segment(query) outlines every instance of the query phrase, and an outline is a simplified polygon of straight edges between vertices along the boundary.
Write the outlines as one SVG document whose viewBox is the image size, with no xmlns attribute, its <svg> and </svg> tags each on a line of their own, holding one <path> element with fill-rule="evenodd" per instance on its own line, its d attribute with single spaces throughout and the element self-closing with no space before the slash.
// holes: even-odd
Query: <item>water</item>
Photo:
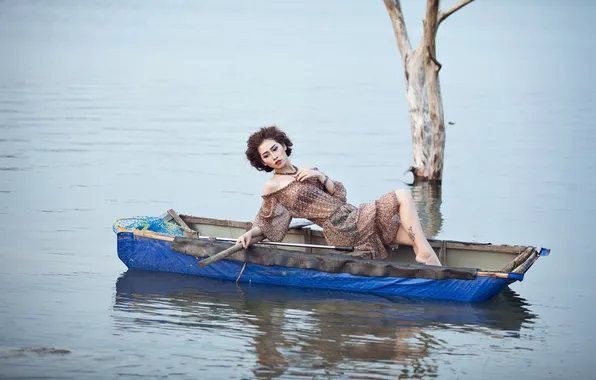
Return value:
<svg viewBox="0 0 596 380">
<path fill-rule="evenodd" d="M 596 5 L 587 1 L 475 2 L 445 21 L 439 32 L 438 47 L 446 120 L 456 124 L 448 126 L 444 182 L 440 193 L 412 187 L 428 232 L 437 238 L 550 247 L 553 254 L 539 260 L 526 279 L 495 300 L 482 305 L 425 302 L 341 293 L 241 285 L 181 276 L 129 272 L 117 258 L 111 224 L 118 217 L 161 214 L 170 207 L 181 213 L 249 221 L 255 215 L 265 176 L 252 170 L 242 155 L 247 135 L 262 125 L 278 123 L 295 142 L 294 162 L 317 165 L 347 186 L 350 203 L 369 202 L 388 190 L 405 187 L 410 178 L 402 172 L 411 164 L 411 145 L 400 60 L 383 2 L 309 4 L 265 1 L 247 3 L 162 1 L 47 2 L 26 0 L 0 2 L 0 342 L 0 378 L 112 378 L 116 377 L 285 378 L 500 378 L 513 375 L 532 379 L 591 378 L 596 371 L 591 355 L 595 337 L 590 326 L 594 307 L 590 242 L 595 204 L 596 135 L 590 113 L 596 106 L 592 92 L 596 46 L 589 27 Z M 411 38 L 417 41 L 424 2 L 403 2 Z"/>
</svg>

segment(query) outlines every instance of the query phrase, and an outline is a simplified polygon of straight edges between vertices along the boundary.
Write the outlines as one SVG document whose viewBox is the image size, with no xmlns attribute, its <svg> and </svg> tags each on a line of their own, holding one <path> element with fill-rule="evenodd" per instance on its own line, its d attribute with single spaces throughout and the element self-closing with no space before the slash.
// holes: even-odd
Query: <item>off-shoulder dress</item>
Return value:
<svg viewBox="0 0 596 380">
<path fill-rule="evenodd" d="M 385 246 L 394 240 L 401 223 L 398 213 L 399 204 L 395 192 L 388 192 L 373 202 L 363 203 L 358 208 L 346 202 L 346 189 L 340 181 L 333 181 L 335 191 L 332 195 L 319 186 L 318 179 L 308 179 L 302 182 L 294 180 L 282 188 L 262 196 L 262 205 L 252 224 L 259 227 L 265 237 L 271 241 L 281 241 L 285 236 L 292 218 L 305 218 L 320 226 L 329 245 L 346 246 L 353 246 L 355 250 L 364 251 L 372 251 L 372 259 L 382 259 L 388 256 Z"/>
</svg>

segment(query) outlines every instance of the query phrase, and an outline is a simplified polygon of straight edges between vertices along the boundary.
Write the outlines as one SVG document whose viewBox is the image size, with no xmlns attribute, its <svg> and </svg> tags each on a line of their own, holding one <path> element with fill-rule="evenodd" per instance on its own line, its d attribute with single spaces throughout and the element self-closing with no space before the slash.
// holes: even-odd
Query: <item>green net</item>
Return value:
<svg viewBox="0 0 596 380">
<path fill-rule="evenodd" d="M 161 218 L 157 217 L 141 216 L 137 217 L 123 218 L 116 220 L 113 226 L 113 230 L 115 233 L 119 233 L 118 226 L 129 230 L 146 230 L 158 233 L 176 236 L 183 236 L 183 231 L 176 223 L 167 222 Z"/>
</svg>

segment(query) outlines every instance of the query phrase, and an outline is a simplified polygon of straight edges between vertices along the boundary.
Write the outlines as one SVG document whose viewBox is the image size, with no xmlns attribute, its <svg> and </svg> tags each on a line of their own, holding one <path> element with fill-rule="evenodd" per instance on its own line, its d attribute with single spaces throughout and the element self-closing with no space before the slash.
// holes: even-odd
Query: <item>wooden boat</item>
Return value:
<svg viewBox="0 0 596 380">
<path fill-rule="evenodd" d="M 237 237 L 252 227 L 252 223 L 175 214 L 172 209 L 160 217 L 140 217 L 117 220 L 113 228 L 117 235 L 117 249 L 119 258 L 130 269 L 180 273 L 235 281 L 350 291 L 390 296 L 400 296 L 475 302 L 485 301 L 493 298 L 512 283 L 523 280 L 526 273 L 539 257 L 549 255 L 550 249 L 531 246 L 499 245 L 441 240 L 428 240 L 444 266 L 435 266 L 416 264 L 411 246 L 389 247 L 389 256 L 383 260 L 371 260 L 369 252 L 340 252 L 329 249 L 322 232 L 309 222 L 300 220 L 293 222 L 281 246 L 262 242 L 205 266 L 205 260 L 231 247 Z"/>
</svg>

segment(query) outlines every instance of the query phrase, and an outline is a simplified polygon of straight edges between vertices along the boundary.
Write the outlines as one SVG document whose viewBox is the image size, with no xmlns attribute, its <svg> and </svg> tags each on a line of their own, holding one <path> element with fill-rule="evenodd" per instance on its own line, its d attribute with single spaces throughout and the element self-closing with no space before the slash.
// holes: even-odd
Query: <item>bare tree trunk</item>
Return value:
<svg viewBox="0 0 596 380">
<path fill-rule="evenodd" d="M 384 0 L 385 7 L 389 13 L 404 68 L 406 91 L 406 98 L 408 103 L 413 150 L 413 164 L 408 170 L 412 171 L 416 180 L 428 177 L 427 163 L 430 155 L 430 123 L 425 83 L 424 56 L 421 43 L 416 50 L 412 50 L 399 0 Z"/>
<path fill-rule="evenodd" d="M 438 24 L 439 0 L 428 0 L 424 25 L 424 31 L 423 36 L 425 51 L 424 67 L 426 79 L 426 84 L 428 97 L 429 113 L 432 134 L 430 152 L 430 159 L 427 163 L 429 172 L 428 180 L 440 182 L 442 179 L 445 141 L 445 128 L 442 101 L 438 74 L 441 67 L 440 63 L 436 59 L 436 35 Z"/>
<path fill-rule="evenodd" d="M 410 54 L 409 58 L 405 64 L 406 70 L 406 97 L 409 109 L 411 133 L 413 146 L 413 164 L 408 170 L 412 171 L 416 180 L 423 178 L 428 177 L 427 163 L 431 153 L 431 128 L 425 82 L 424 57 L 423 51 L 420 46 Z"/>
<path fill-rule="evenodd" d="M 445 147 L 445 127 L 439 77 L 438 74 L 442 65 L 436 60 L 436 35 L 439 24 L 453 13 L 462 8 L 474 0 L 463 0 L 445 12 L 439 11 L 439 0 L 427 0 L 426 14 L 423 23 L 424 28 L 423 37 L 416 49 L 412 50 L 399 0 L 383 0 L 390 17 L 405 71 L 406 97 L 408 103 L 413 147 L 413 164 L 408 170 L 413 172 L 415 182 L 425 181 L 438 182 L 442 181 L 444 155 Z"/>
</svg>

